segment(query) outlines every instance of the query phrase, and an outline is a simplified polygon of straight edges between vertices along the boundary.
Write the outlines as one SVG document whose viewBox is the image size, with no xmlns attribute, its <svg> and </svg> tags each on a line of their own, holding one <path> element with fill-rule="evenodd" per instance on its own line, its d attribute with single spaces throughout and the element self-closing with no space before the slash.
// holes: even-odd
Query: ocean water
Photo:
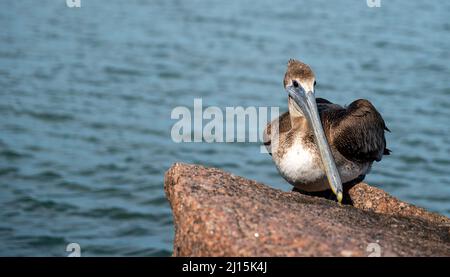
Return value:
<svg viewBox="0 0 450 277">
<path fill-rule="evenodd" d="M 171 119 L 172 108 L 182 105 L 192 108 L 194 98 L 202 98 L 204 106 L 279 106 L 282 112 L 287 109 L 286 96 L 281 85 L 288 58 L 298 58 L 311 65 L 317 76 L 317 95 L 343 105 L 359 98 L 369 99 L 380 111 L 392 132 L 387 135 L 388 147 L 394 152 L 380 163 L 376 163 L 366 181 L 401 199 L 446 215 L 450 216 L 450 64 L 450 1 L 381 1 L 381 8 L 368 8 L 366 0 L 318 1 L 198 1 L 81 0 L 82 8 L 68 8 L 64 0 L 24 0 L 2 2 L 0 12 L 0 176 L 0 256 L 67 256 L 66 245 L 74 241 L 81 246 L 81 256 L 165 256 L 171 254 L 173 235 L 172 214 L 163 190 L 163 175 L 173 162 L 180 161 L 217 167 L 289 191 L 290 187 L 277 173 L 269 155 L 260 153 L 258 143 L 174 143 L 169 135 L 176 120 Z"/>
</svg>

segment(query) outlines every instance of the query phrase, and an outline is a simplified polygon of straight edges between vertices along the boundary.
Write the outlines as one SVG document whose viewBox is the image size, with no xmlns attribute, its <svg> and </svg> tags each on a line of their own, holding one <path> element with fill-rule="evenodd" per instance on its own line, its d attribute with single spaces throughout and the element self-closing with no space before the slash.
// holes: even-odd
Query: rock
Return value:
<svg viewBox="0 0 450 277">
<path fill-rule="evenodd" d="M 450 219 L 414 206 L 398 200 L 383 191 L 361 183 L 351 188 L 348 193 L 354 205 L 341 205 L 335 202 L 321 198 L 303 195 L 297 192 L 284 192 L 267 186 L 217 169 L 194 165 L 176 163 L 165 174 L 165 190 L 173 211 L 175 227 L 174 256 L 366 256 L 379 254 L 383 256 L 450 256 Z"/>
<path fill-rule="evenodd" d="M 368 211 L 390 215 L 397 215 L 399 216 L 417 218 L 427 220 L 439 224 L 450 224 L 450 219 L 442 215 L 426 211 L 426 210 L 399 200 L 380 189 L 368 185 L 364 183 L 359 183 L 350 189 L 348 193 L 352 201 L 352 205 L 357 208 Z"/>
</svg>

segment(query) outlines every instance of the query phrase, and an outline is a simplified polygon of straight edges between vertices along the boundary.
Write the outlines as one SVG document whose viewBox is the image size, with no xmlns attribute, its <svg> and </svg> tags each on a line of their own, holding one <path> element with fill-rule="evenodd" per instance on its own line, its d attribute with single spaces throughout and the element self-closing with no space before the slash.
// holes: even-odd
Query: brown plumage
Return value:
<svg viewBox="0 0 450 277">
<path fill-rule="evenodd" d="M 369 101 L 364 99 L 357 100 L 345 107 L 332 103 L 325 99 L 317 98 L 316 101 L 319 114 L 326 138 L 330 147 L 343 183 L 350 183 L 356 180 L 361 181 L 369 171 L 373 162 L 381 160 L 383 155 L 389 155 L 390 151 L 386 146 L 385 131 L 389 131 L 381 115 Z M 302 112 L 289 96 L 289 111 L 281 115 L 278 119 L 278 129 L 273 128 L 275 122 L 269 123 L 264 133 L 265 144 L 280 172 L 285 179 L 299 189 L 305 191 L 320 191 L 329 189 L 321 161 L 319 156 L 311 127 Z M 283 83 L 285 87 L 297 81 L 303 86 L 315 88 L 315 75 L 307 65 L 295 60 L 289 60 L 288 67 Z M 278 138 L 278 143 L 273 143 L 274 138 Z"/>
<path fill-rule="evenodd" d="M 289 81 L 290 80 L 291 80 L 297 76 L 302 76 L 303 80 L 307 81 L 308 80 L 314 80 L 315 76 L 313 72 L 309 66 L 294 59 L 290 59 L 288 62 L 288 68 L 285 74 L 284 80 L 283 83 L 284 87 L 286 87 Z"/>
</svg>

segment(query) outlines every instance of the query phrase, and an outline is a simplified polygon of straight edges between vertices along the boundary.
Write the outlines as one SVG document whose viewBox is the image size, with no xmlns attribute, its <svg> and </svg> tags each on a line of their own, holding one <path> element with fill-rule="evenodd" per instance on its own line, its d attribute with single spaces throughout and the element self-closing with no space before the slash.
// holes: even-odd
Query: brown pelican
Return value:
<svg viewBox="0 0 450 277">
<path fill-rule="evenodd" d="M 383 155 L 389 155 L 390 151 L 386 148 L 385 131 L 389 131 L 382 117 L 372 104 L 368 100 L 362 99 L 356 100 L 346 107 L 341 106 L 320 98 L 316 99 L 314 90 L 316 82 L 314 74 L 309 66 L 297 60 L 290 59 L 284 79 L 284 87 L 288 94 L 288 111 L 267 125 L 264 134 L 264 142 L 275 163 L 278 170 L 283 177 L 298 190 L 308 193 L 332 190 L 340 203 L 343 196 L 343 185 L 362 181 L 370 169 L 373 162 L 381 160 Z"/>
</svg>

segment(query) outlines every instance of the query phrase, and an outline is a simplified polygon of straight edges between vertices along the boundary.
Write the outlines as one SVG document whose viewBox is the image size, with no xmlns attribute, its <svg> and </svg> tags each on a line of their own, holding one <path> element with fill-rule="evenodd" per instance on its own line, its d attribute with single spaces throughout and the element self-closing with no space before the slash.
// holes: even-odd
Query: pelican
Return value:
<svg viewBox="0 0 450 277">
<path fill-rule="evenodd" d="M 288 95 L 288 111 L 267 125 L 264 131 L 264 143 L 282 177 L 295 187 L 294 189 L 307 193 L 321 192 L 331 189 L 340 204 L 343 197 L 343 188 L 348 184 L 362 181 L 369 172 L 374 161 L 381 161 L 383 155 L 389 155 L 390 150 L 386 148 L 385 131 L 389 131 L 381 115 L 369 101 L 364 99 L 357 100 L 345 107 L 332 103 L 325 99 L 315 97 L 315 76 L 308 64 L 290 58 L 284 78 L 284 87 Z"/>
</svg>

